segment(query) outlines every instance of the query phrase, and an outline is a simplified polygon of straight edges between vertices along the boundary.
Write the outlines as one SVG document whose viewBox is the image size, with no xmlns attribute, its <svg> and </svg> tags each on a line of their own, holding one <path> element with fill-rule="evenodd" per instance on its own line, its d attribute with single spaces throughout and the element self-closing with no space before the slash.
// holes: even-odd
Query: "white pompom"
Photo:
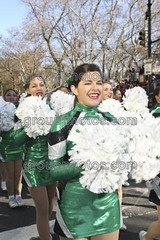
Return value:
<svg viewBox="0 0 160 240">
<path fill-rule="evenodd" d="M 149 112 L 148 107 L 147 109 L 148 103 L 148 97 L 145 90 L 143 88 L 139 87 L 133 87 L 135 88 L 127 89 L 125 93 L 125 94 L 122 99 L 123 99 L 123 101 L 122 103 L 124 107 L 127 111 L 135 111 L 142 112 L 146 113 Z"/>
<path fill-rule="evenodd" d="M 46 135 L 48 134 L 53 121 L 55 117 L 55 111 L 50 109 L 49 105 L 46 104 L 46 100 L 36 96 L 31 96 L 26 98 L 19 104 L 19 105 L 16 111 L 16 114 L 17 116 L 21 121 L 22 126 L 24 127 L 27 134 L 30 137 L 36 138 L 38 136 Z"/>
<path fill-rule="evenodd" d="M 122 117 L 123 117 L 123 116 L 125 113 L 125 111 L 122 105 L 118 100 L 112 99 L 108 99 L 106 100 L 105 100 L 99 105 L 98 109 L 102 112 L 108 112 L 113 115 L 113 116 L 117 118 Z"/>
<path fill-rule="evenodd" d="M 129 159 L 129 155 L 126 153 L 129 139 L 127 135 L 122 131 L 118 125 L 113 125 L 110 123 L 102 126 L 100 122 L 98 125 L 90 125 L 78 126 L 77 128 L 79 132 L 71 131 L 70 135 L 68 140 L 76 144 L 69 152 L 71 162 L 76 162 L 77 166 L 81 166 L 84 170 L 80 178 L 80 182 L 84 188 L 85 187 L 95 193 L 114 192 L 119 186 L 119 184 L 123 184 L 127 179 L 128 173 L 130 169 Z"/>
<path fill-rule="evenodd" d="M 14 104 L 9 102 L 4 101 L 2 97 L 0 97 L 0 131 L 7 131 L 11 130 L 14 126 L 14 116 L 16 108 Z"/>
<path fill-rule="evenodd" d="M 74 101 L 74 96 L 67 94 L 62 91 L 58 90 L 59 91 L 54 92 L 51 96 L 50 102 L 52 103 L 52 107 L 56 113 L 57 116 L 64 114 L 72 110 L 73 109 Z"/>
<path fill-rule="evenodd" d="M 148 180 L 155 177 L 160 171 L 160 162 L 157 158 L 160 154 L 159 146 L 160 146 L 159 134 L 160 130 L 160 119 L 156 119 L 150 114 L 148 114 L 137 123 L 137 125 L 131 127 L 130 130 L 130 140 L 128 150 L 133 166 L 131 173 L 131 177 L 137 181 L 135 182 L 140 182 L 143 180 Z"/>
</svg>

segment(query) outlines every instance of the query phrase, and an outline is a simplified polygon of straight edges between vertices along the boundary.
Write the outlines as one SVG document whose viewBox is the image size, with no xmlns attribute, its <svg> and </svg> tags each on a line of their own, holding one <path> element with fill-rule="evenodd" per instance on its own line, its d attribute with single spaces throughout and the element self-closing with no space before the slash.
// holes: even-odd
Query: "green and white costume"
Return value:
<svg viewBox="0 0 160 240">
<path fill-rule="evenodd" d="M 24 151 L 24 145 L 18 146 L 17 145 L 14 141 L 13 135 L 14 129 L 12 128 L 11 130 L 4 132 L 6 131 L 1 132 L 2 142 L 0 144 L 0 150 L 2 157 L 2 161 L 5 162 L 9 162 L 15 160 L 22 160 Z"/>
<path fill-rule="evenodd" d="M 46 186 L 50 185 L 54 183 L 50 175 L 50 161 L 48 158 L 48 136 L 37 136 L 35 139 L 33 138 L 28 137 L 24 129 L 20 129 L 15 131 L 14 136 L 14 140 L 17 145 L 20 145 L 25 144 L 26 148 L 26 153 L 23 165 L 23 176 L 25 180 L 25 181 L 29 187 L 33 187 Z"/>
<path fill-rule="evenodd" d="M 24 148 L 24 146 L 17 146 L 14 141 L 13 135 L 14 129 L 14 116 L 16 109 L 16 105 L 12 103 L 4 101 L 2 97 L 0 97 L 0 136 L 2 137 L 2 141 L 0 143 L 0 153 L 2 156 L 2 161 L 4 162 L 8 162 L 18 160 L 22 160 L 23 156 Z"/>
<path fill-rule="evenodd" d="M 73 143 L 67 139 L 70 133 L 77 130 L 76 123 L 80 122 L 84 119 L 94 118 L 96 119 L 103 118 L 109 121 L 115 121 L 114 117 L 108 113 L 103 113 L 97 110 L 97 107 L 88 107 L 77 103 L 74 109 L 67 113 L 58 117 L 53 123 L 49 135 L 49 156 L 50 160 L 54 161 L 54 165 L 52 167 L 51 173 L 53 181 L 59 181 L 58 192 L 58 204 L 56 217 L 55 232 L 61 236 L 69 238 L 79 238 L 93 236 L 113 232 L 120 228 L 120 211 L 119 200 L 117 192 L 96 194 L 91 192 L 85 188 L 83 188 L 79 182 L 79 178 L 82 170 L 80 167 L 76 167 L 74 163 L 70 163 L 69 160 L 68 151 L 73 147 Z"/>
<path fill-rule="evenodd" d="M 160 117 L 160 103 L 156 103 L 151 109 L 150 107 L 150 114 L 151 112 L 153 116 L 156 117 Z"/>
<path fill-rule="evenodd" d="M 14 136 L 14 140 L 17 145 L 25 144 L 26 148 L 26 152 L 24 160 L 23 169 L 23 176 L 26 182 L 29 187 L 35 187 L 46 186 L 50 185 L 54 183 L 50 175 L 50 166 L 51 162 L 48 157 L 48 135 L 51 124 L 50 123 L 50 117 L 52 124 L 55 115 L 54 111 L 46 104 L 46 100 L 36 96 L 31 96 L 24 99 L 20 104 L 16 111 L 16 116 L 21 120 L 21 124 L 24 128 L 19 129 L 15 131 Z M 31 108 L 27 109 L 29 105 Z"/>
</svg>

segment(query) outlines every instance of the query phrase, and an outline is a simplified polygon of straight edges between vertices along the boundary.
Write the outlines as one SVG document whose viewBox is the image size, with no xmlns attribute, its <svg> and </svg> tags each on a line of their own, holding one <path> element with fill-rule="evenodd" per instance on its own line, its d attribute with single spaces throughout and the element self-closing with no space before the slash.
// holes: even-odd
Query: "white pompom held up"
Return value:
<svg viewBox="0 0 160 240">
<path fill-rule="evenodd" d="M 18 107 L 16 111 L 16 114 L 17 116 L 21 121 L 22 126 L 24 127 L 26 132 L 29 137 L 35 138 L 38 136 L 46 135 L 48 134 L 53 121 L 55 117 L 55 111 L 50 109 L 49 105 L 46 104 L 46 99 L 41 99 L 43 98 L 35 96 L 31 96 L 26 98 L 25 98 Z"/>
</svg>

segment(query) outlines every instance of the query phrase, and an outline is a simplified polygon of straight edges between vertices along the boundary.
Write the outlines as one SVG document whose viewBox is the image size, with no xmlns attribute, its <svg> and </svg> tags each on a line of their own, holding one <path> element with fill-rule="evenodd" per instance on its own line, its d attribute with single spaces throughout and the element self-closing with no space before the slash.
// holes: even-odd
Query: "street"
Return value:
<svg viewBox="0 0 160 240">
<path fill-rule="evenodd" d="M 120 231 L 120 240 L 139 240 L 138 234 L 140 230 L 147 230 L 148 225 L 153 221 L 157 219 L 156 206 L 148 201 L 148 191 L 146 187 L 144 182 L 137 184 L 132 180 L 129 180 L 130 186 L 127 187 L 123 187 L 123 201 L 122 210 L 123 220 L 126 226 L 127 226 L 127 230 L 123 231 Z M 8 205 L 7 193 L 0 191 L 0 240 L 28 240 L 33 237 L 37 237 L 38 235 L 35 223 L 36 216 L 35 213 L 35 209 L 33 201 L 27 189 L 23 186 L 22 196 L 25 202 L 25 206 L 20 208 L 10 209 Z M 56 207 L 56 203 L 55 203 L 52 216 L 52 220 L 50 222 L 51 230 L 53 227 Z"/>
</svg>

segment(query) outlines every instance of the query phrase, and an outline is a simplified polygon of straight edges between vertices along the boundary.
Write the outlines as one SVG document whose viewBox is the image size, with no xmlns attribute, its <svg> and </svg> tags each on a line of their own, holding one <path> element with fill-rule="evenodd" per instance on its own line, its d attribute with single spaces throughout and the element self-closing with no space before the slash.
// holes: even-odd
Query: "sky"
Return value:
<svg viewBox="0 0 160 240">
<path fill-rule="evenodd" d="M 0 35 L 7 37 L 8 35 L 8 29 L 10 29 L 13 27 L 20 27 L 27 14 L 27 9 L 25 5 L 20 2 L 22 1 L 18 0 L 0 0 Z"/>
</svg>

